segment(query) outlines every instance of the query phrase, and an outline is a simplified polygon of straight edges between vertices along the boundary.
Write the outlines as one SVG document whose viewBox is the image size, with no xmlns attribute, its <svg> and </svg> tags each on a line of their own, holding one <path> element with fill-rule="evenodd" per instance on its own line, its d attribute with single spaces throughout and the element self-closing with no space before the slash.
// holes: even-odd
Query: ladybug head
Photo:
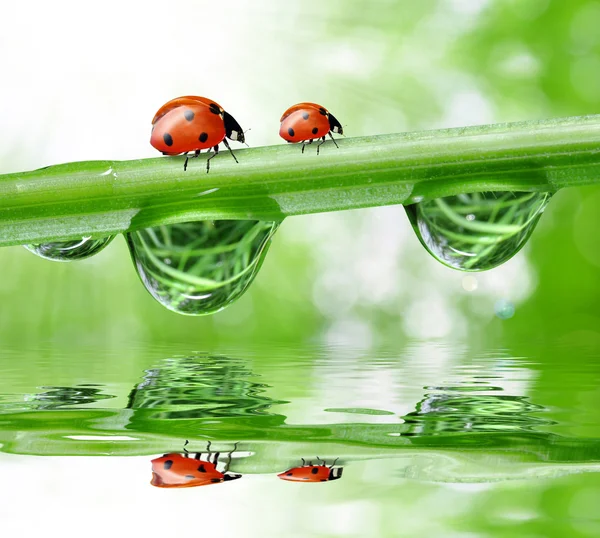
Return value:
<svg viewBox="0 0 600 538">
<path fill-rule="evenodd" d="M 230 481 L 238 479 L 242 477 L 242 475 L 240 474 L 233 474 L 225 473 L 223 477 L 223 481 Z"/>
<path fill-rule="evenodd" d="M 331 468 L 328 480 L 330 481 L 340 479 L 342 476 L 343 471 L 343 467 L 340 467 L 336 468 Z"/>
<path fill-rule="evenodd" d="M 343 129 L 339 121 L 330 113 L 328 113 L 328 117 L 329 121 L 330 129 L 333 133 L 337 133 L 338 134 L 343 135 Z"/>
<path fill-rule="evenodd" d="M 239 124 L 228 112 L 224 111 L 224 122 L 226 133 L 226 137 L 232 140 L 239 141 L 237 142 L 245 143 L 245 138 L 243 130 Z"/>
</svg>

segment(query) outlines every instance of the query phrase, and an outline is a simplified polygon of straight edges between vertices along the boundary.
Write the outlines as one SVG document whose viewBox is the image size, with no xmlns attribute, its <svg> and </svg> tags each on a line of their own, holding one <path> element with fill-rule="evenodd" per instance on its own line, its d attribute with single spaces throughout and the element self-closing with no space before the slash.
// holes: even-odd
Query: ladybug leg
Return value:
<svg viewBox="0 0 600 538">
<path fill-rule="evenodd" d="M 237 446 L 238 442 L 234 443 L 234 449 L 230 452 L 228 454 L 228 459 L 225 466 L 224 471 L 224 473 L 227 473 L 229 471 L 229 467 L 231 463 L 233 450 L 234 451 L 237 450 Z"/>
<path fill-rule="evenodd" d="M 306 462 L 304 458 L 301 458 L 303 466 L 306 466 Z"/>
<path fill-rule="evenodd" d="M 313 143 L 314 139 L 311 139 L 307 141 L 303 141 L 302 149 L 302 153 L 304 153 L 304 151 L 305 145 L 309 145 Z"/>
<path fill-rule="evenodd" d="M 319 155 L 319 149 L 321 145 L 325 142 L 325 136 L 323 136 L 320 143 L 317 146 L 317 155 Z"/>
<path fill-rule="evenodd" d="M 328 134 L 338 149 L 339 149 L 339 147 L 336 141 L 332 135 L 331 131 L 329 131 Z M 325 137 L 322 138 L 325 139 Z"/>
<path fill-rule="evenodd" d="M 236 163 L 240 164 L 239 163 L 232 150 L 229 145 L 229 144 L 226 139 L 223 139 L 223 142 L 226 147 L 229 151 L 236 162 Z"/>
<path fill-rule="evenodd" d="M 214 153 L 207 159 L 207 173 L 209 172 L 210 164 L 210 160 L 216 156 L 217 154 L 218 156 L 219 150 L 218 145 L 217 145 L 212 149 L 214 149 Z"/>
<path fill-rule="evenodd" d="M 184 171 L 188 170 L 187 169 L 188 160 L 191 158 L 197 158 L 199 156 L 200 152 L 200 150 L 195 150 L 194 155 L 191 157 L 186 153 L 186 158 L 184 164 Z"/>
<path fill-rule="evenodd" d="M 183 449 L 185 453 L 185 457 L 189 457 L 189 453 L 186 447 L 189 443 L 189 440 L 186 440 L 185 445 L 184 443 Z M 186 161 L 187 163 L 187 158 Z M 184 169 L 185 171 L 185 168 Z"/>
</svg>

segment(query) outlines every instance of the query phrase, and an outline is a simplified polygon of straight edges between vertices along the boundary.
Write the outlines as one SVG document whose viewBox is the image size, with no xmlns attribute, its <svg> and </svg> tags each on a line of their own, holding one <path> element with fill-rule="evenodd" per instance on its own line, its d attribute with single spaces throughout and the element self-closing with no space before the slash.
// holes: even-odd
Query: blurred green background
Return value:
<svg viewBox="0 0 600 538">
<path fill-rule="evenodd" d="M 138 279 L 121 236 L 93 259 L 72 263 L 50 263 L 18 247 L 0 249 L 0 342 L 3 350 L 0 392 L 7 395 L 37 393 L 40 387 L 94 382 L 108 385 L 117 398 L 98 405 L 123 406 L 128 393 L 152 365 L 176 354 L 215 350 L 247 360 L 251 370 L 263 377 L 272 398 L 291 402 L 285 414 L 301 425 L 316 422 L 310 411 L 352 406 L 358 386 L 372 386 L 375 393 L 387 375 L 375 376 L 368 366 L 359 372 L 362 382 L 322 392 L 323 363 L 350 352 L 365 364 L 384 352 L 413 365 L 406 384 L 424 386 L 418 363 L 445 376 L 448 355 L 453 368 L 469 367 L 486 349 L 524 358 L 526 384 L 500 386 L 551 411 L 555 425 L 544 430 L 574 438 L 600 439 L 598 372 L 600 361 L 600 187 L 563 190 L 553 197 L 527 247 L 505 265 L 465 281 L 466 274 L 444 267 L 426 253 L 415 236 L 401 206 L 291 218 L 280 226 L 257 280 L 240 300 L 217 315 L 198 318 L 176 315 L 152 299 Z M 297 101 L 321 102 L 338 118 L 349 136 L 598 113 L 600 102 L 600 2 L 548 0 L 350 0 L 231 3 L 224 5 L 186 0 L 124 4 L 113 0 L 92 6 L 61 0 L 51 4 L 38 3 L 33 13 L 23 4 L 6 6 L 0 48 L 3 66 L 3 138 L 0 173 L 25 170 L 62 162 L 95 159 L 131 159 L 156 155 L 149 144 L 151 115 L 165 102 L 176 95 L 197 94 L 215 99 L 241 122 L 251 146 L 282 143 L 277 134 L 281 112 Z M 598 536 L 599 475 L 475 488 L 387 481 L 382 494 L 367 480 L 370 472 L 381 479 L 386 471 L 380 461 L 337 484 L 346 488 L 316 497 L 336 515 L 357 509 L 372 526 L 308 528 L 299 523 L 299 536 L 396 536 L 399 527 L 409 536 Z M 285 514 L 314 507 L 315 499 L 304 493 L 278 509 Z M 515 317 L 502 321 L 493 312 L 498 299 L 515 304 Z M 428 521 L 426 515 L 446 502 L 454 508 Z M 397 414 L 412 412 L 422 396 L 415 396 L 407 407 Z M 259 533 L 260 524 L 239 534 Z"/>
</svg>

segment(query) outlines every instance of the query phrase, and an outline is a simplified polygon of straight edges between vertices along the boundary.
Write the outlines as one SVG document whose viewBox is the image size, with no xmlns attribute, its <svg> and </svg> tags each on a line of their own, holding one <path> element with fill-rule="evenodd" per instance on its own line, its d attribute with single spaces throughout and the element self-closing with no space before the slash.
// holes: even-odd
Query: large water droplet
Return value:
<svg viewBox="0 0 600 538">
<path fill-rule="evenodd" d="M 488 192 L 467 194 L 424 201 L 405 207 L 409 219 L 420 241 L 432 256 L 447 266 L 465 271 L 483 271 L 500 265 L 516 254 L 524 245 L 534 229 L 551 196 L 549 193 L 511 192 Z"/>
<path fill-rule="evenodd" d="M 258 273 L 270 244 L 270 240 L 279 226 L 277 222 L 229 220 L 189 222 L 144 229 L 126 234 L 127 243 L 141 280 L 152 296 L 169 309 L 182 314 L 195 315 L 211 314 L 221 310 L 241 296 Z"/>
<path fill-rule="evenodd" d="M 102 238 L 97 238 L 85 237 L 79 240 L 50 242 L 48 243 L 23 245 L 26 249 L 43 258 L 54 261 L 69 261 L 85 259 L 96 254 L 106 247 L 112 240 L 115 236 L 109 236 Z"/>
</svg>

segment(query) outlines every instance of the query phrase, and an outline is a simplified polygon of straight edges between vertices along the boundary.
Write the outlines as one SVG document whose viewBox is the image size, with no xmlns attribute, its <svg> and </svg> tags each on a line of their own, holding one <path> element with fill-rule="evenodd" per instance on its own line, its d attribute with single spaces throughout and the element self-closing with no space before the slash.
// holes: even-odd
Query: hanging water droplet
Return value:
<svg viewBox="0 0 600 538">
<path fill-rule="evenodd" d="M 447 266 L 465 271 L 481 271 L 490 269 L 503 263 L 516 254 L 524 245 L 534 229 L 552 194 L 550 193 L 508 192 L 486 192 L 466 194 L 429 200 L 405 206 L 408 217 L 420 241 L 432 256 Z"/>
<path fill-rule="evenodd" d="M 35 244 L 23 245 L 27 250 L 43 258 L 54 261 L 71 261 L 84 259 L 96 254 L 106 247 L 112 240 L 115 236 L 108 236 L 103 238 L 98 238 L 84 237 L 79 240 L 48 242 L 50 243 Z"/>
<path fill-rule="evenodd" d="M 154 298 L 169 309 L 182 314 L 199 315 L 215 313 L 229 305 L 243 294 L 258 272 L 279 223 L 248 220 L 221 220 L 190 222 L 149 228 L 129 233 L 125 235 L 135 266 L 144 285 Z"/>
</svg>

